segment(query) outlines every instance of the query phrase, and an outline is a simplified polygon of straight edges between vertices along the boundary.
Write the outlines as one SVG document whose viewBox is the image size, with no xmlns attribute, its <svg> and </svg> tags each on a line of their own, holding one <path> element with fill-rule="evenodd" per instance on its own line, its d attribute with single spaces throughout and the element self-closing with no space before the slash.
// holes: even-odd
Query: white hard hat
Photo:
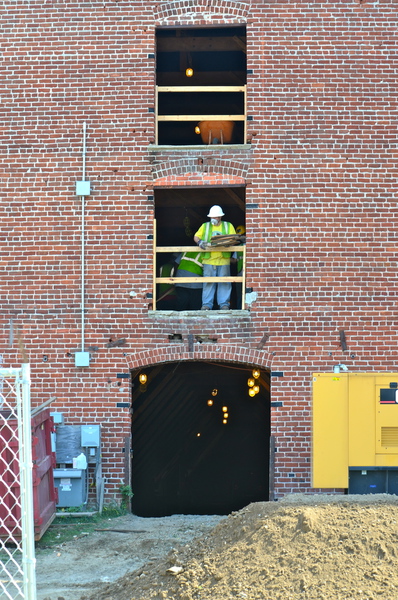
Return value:
<svg viewBox="0 0 398 600">
<path fill-rule="evenodd" d="M 211 218 L 224 216 L 224 213 L 219 205 L 215 205 L 213 206 L 212 206 L 207 216 Z"/>
</svg>

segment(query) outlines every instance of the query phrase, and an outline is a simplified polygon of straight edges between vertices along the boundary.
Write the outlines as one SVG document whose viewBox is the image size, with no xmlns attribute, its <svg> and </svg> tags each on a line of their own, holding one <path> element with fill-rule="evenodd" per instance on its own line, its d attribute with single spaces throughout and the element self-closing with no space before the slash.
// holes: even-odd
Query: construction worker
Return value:
<svg viewBox="0 0 398 600">
<path fill-rule="evenodd" d="M 175 285 L 177 296 L 177 311 L 190 310 L 200 310 L 202 302 L 202 282 L 191 282 L 177 281 Z M 203 273 L 202 256 L 202 252 L 186 252 L 181 254 L 175 259 L 178 266 L 176 277 L 202 277 Z"/>
<path fill-rule="evenodd" d="M 231 262 L 236 263 L 236 268 L 237 276 L 241 277 L 243 274 L 243 266 L 244 268 L 243 259 L 243 252 L 234 252 L 232 256 Z M 242 282 L 236 282 L 236 305 L 238 309 L 242 309 Z M 239 225 L 236 229 L 236 233 L 239 235 L 243 235 L 247 232 L 244 225 Z"/>
<path fill-rule="evenodd" d="M 214 204 L 211 208 L 207 216 L 211 219 L 209 222 L 203 223 L 194 236 L 194 240 L 201 248 L 205 249 L 209 247 L 211 238 L 216 235 L 228 235 L 235 234 L 235 227 L 230 223 L 222 220 L 224 213 L 220 206 Z M 217 289 L 217 304 L 221 310 L 228 310 L 230 306 L 231 286 L 231 282 L 203 282 L 202 305 L 202 310 L 212 310 Z M 226 252 L 213 251 L 202 253 L 203 267 L 203 277 L 226 277 L 230 276 L 230 264 L 231 252 Z"/>
<path fill-rule="evenodd" d="M 177 295 L 174 284 L 169 283 L 160 283 L 157 287 L 157 297 L 156 308 L 159 310 L 176 310 Z M 176 270 L 175 260 L 178 254 L 174 252 L 167 262 L 160 267 L 159 272 L 159 277 L 173 277 Z"/>
</svg>

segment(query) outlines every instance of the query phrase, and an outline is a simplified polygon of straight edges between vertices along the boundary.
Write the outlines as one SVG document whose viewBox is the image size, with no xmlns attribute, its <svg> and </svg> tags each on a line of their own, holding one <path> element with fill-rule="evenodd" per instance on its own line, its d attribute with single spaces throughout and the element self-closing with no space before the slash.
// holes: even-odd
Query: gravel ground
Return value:
<svg viewBox="0 0 398 600">
<path fill-rule="evenodd" d="M 95 593 L 105 587 L 107 583 L 113 582 L 127 573 L 135 571 L 147 563 L 154 563 L 161 557 L 165 556 L 177 545 L 189 544 L 193 538 L 206 534 L 224 517 L 216 516 L 178 515 L 161 518 L 142 518 L 130 514 L 119 518 L 109 519 L 109 531 L 98 531 L 86 536 L 83 523 L 79 537 L 50 550 L 36 550 L 37 567 L 36 572 L 38 593 L 37 600 L 76 600 L 85 593 Z"/>
</svg>

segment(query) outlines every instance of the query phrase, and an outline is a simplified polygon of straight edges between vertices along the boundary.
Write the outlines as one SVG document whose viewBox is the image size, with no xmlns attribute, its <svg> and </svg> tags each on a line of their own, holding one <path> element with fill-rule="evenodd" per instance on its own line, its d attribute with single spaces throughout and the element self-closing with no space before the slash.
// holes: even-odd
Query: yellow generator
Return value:
<svg viewBox="0 0 398 600">
<path fill-rule="evenodd" d="M 313 375 L 312 448 L 312 487 L 317 488 L 347 488 L 348 492 L 356 494 L 379 493 L 398 494 L 398 373 L 336 373 L 317 373 Z"/>
</svg>

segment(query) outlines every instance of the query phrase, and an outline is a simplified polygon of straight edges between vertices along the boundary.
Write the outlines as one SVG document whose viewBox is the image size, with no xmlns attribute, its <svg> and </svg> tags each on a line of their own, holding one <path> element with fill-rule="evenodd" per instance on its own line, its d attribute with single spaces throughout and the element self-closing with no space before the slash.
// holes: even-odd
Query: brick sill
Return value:
<svg viewBox="0 0 398 600">
<path fill-rule="evenodd" d="M 248 150 L 252 149 L 252 144 L 228 144 L 206 145 L 201 144 L 201 145 L 174 146 L 172 145 L 149 145 L 147 149 L 149 153 L 154 152 L 160 152 L 179 151 L 177 152 L 193 151 L 197 152 L 199 150 L 218 150 L 237 151 Z"/>
<path fill-rule="evenodd" d="M 250 315 L 250 310 L 236 310 L 232 309 L 230 310 L 217 310 L 201 311 L 203 310 L 195 311 L 176 311 L 156 310 L 158 311 L 150 310 L 148 312 L 148 316 L 152 318 L 158 317 L 164 319 L 172 317 L 185 318 L 205 318 L 210 319 L 227 318 L 229 317 L 247 319 Z"/>
</svg>

